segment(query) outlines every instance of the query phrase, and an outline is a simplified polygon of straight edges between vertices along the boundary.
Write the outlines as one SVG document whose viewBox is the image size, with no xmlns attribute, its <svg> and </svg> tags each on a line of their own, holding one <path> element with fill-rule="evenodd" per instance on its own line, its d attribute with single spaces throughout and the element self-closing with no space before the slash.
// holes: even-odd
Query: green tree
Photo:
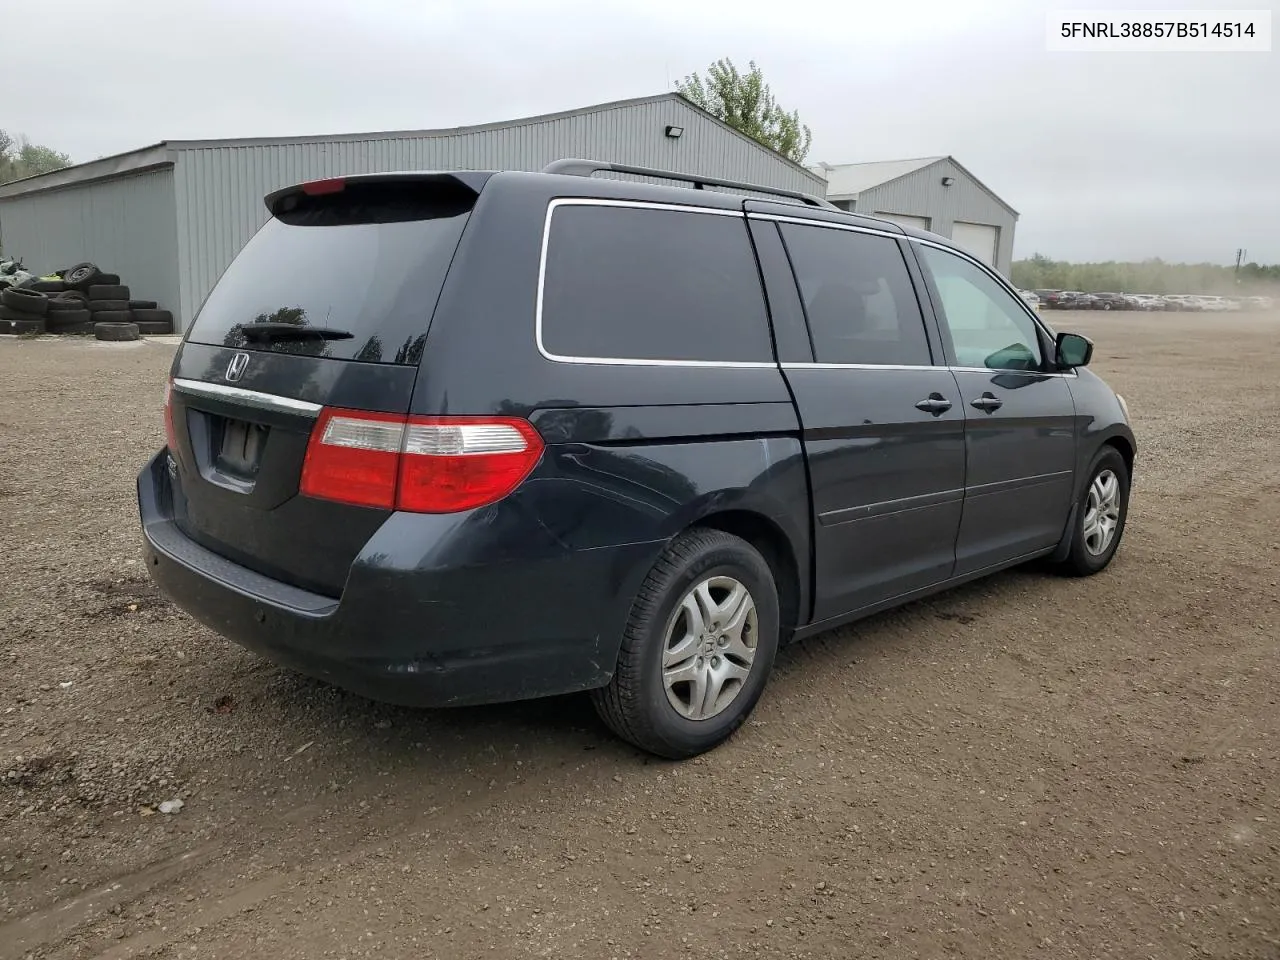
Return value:
<svg viewBox="0 0 1280 960">
<path fill-rule="evenodd" d="M 7 182 L 57 170 L 70 165 L 71 161 L 70 157 L 49 147 L 32 143 L 24 136 L 15 136 L 0 128 L 0 183 Z"/>
<path fill-rule="evenodd" d="M 788 112 L 778 105 L 759 67 L 752 61 L 746 74 L 742 74 L 727 57 L 713 63 L 708 67 L 705 78 L 695 72 L 677 83 L 677 90 L 689 100 L 739 131 L 796 162 L 803 162 L 810 149 L 812 137 L 809 127 L 801 123 L 798 112 Z"/>
</svg>

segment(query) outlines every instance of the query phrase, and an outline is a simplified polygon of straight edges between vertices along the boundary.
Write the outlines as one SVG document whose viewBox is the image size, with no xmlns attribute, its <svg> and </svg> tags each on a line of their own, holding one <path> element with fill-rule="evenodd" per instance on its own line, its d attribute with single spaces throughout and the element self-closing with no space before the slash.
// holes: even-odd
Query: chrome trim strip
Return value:
<svg viewBox="0 0 1280 960">
<path fill-rule="evenodd" d="M 1078 374 L 1075 370 L 1067 371 L 1043 371 L 1012 369 L 985 368 L 957 366 L 947 368 L 954 372 L 969 372 L 993 375 L 1024 374 L 1030 377 L 1078 378 Z"/>
<path fill-rule="evenodd" d="M 895 370 L 899 371 L 910 370 L 945 371 L 950 369 L 943 365 L 915 365 L 840 363 L 810 362 L 806 361 L 795 361 L 781 363 L 783 370 L 800 369 L 864 370 Z"/>
<path fill-rule="evenodd" d="M 193 380 L 176 378 L 172 381 L 174 389 L 189 395 L 239 404 L 253 408 L 276 412 L 282 412 L 316 418 L 322 409 L 322 405 L 267 393 L 219 384 Z"/>
<path fill-rule="evenodd" d="M 542 357 L 553 362 L 564 363 L 620 366 L 755 369 L 777 368 L 776 362 L 745 362 L 595 357 L 554 354 L 546 348 L 543 341 L 543 310 L 549 237 L 554 211 L 562 206 L 602 206 L 641 209 L 650 209 L 742 218 L 742 211 L 734 210 L 649 202 L 591 198 L 556 198 L 549 203 L 544 223 L 537 287 L 535 321 L 535 339 L 537 348 Z"/>
<path fill-rule="evenodd" d="M 860 364 L 856 363 L 831 363 L 800 361 L 790 361 L 779 364 L 785 370 L 820 369 L 843 370 L 907 370 L 930 371 L 967 372 L 981 373 L 992 376 L 1015 374 L 1024 374 L 1029 377 L 1078 377 L 1076 372 L 1053 372 L 1010 369 L 966 367 L 957 366 L 937 365 Z"/>
<path fill-rule="evenodd" d="M 829 228 L 892 238 L 896 240 L 907 240 L 912 239 L 904 233 L 896 233 L 853 224 L 844 224 L 836 222 L 788 216 L 777 214 L 749 213 L 747 219 L 763 220 Z"/>
</svg>

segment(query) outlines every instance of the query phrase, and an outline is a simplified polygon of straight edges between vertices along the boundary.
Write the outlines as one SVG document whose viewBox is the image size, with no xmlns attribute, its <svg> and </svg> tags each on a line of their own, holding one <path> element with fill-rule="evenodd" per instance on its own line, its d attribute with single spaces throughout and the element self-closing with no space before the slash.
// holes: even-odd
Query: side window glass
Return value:
<svg viewBox="0 0 1280 960">
<path fill-rule="evenodd" d="M 591 204 L 564 204 L 553 211 L 548 243 L 542 307 L 542 343 L 553 355 L 591 358 L 690 361 L 771 362 L 774 358 L 762 286 L 744 218 L 684 211 Z"/>
<path fill-rule="evenodd" d="M 926 366 L 932 363 L 923 317 L 901 251 L 892 238 L 826 227 L 782 224 L 782 231 L 801 292 L 817 363 Z"/>
<path fill-rule="evenodd" d="M 1034 322 L 1021 307 L 1017 300 L 984 271 L 963 258 L 942 249 L 921 244 L 917 248 L 933 277 L 942 301 L 943 322 L 951 337 L 958 366 L 1012 370 L 1036 370 L 1042 367 L 1042 353 Z"/>
</svg>

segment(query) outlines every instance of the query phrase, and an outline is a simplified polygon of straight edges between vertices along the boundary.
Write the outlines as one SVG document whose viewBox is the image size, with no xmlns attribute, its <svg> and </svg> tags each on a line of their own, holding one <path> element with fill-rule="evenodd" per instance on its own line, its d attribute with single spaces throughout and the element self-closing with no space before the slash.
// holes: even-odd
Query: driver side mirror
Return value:
<svg viewBox="0 0 1280 960">
<path fill-rule="evenodd" d="M 1091 359 L 1093 351 L 1093 344 L 1091 340 L 1081 335 L 1069 333 L 1059 333 L 1056 338 L 1055 349 L 1055 364 L 1060 369 L 1066 369 L 1087 366 Z"/>
</svg>

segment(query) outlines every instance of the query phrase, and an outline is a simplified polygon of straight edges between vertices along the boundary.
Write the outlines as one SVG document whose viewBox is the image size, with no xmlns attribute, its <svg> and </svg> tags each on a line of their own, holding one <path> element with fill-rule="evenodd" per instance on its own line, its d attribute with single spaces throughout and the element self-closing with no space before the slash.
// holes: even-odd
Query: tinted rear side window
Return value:
<svg viewBox="0 0 1280 960">
<path fill-rule="evenodd" d="M 598 205 L 563 204 L 553 210 L 546 258 L 541 335 L 543 349 L 556 356 L 614 359 L 763 362 L 773 361 L 772 343 L 756 264 L 743 217 L 680 211 Z"/>
<path fill-rule="evenodd" d="M 190 341 L 231 347 L 372 362 L 414 364 L 419 361 L 430 320 L 447 271 L 476 197 L 471 191 L 429 181 L 417 184 L 353 185 L 345 191 L 327 196 L 304 198 L 290 209 L 280 209 L 246 245 L 217 283 L 192 324 Z M 337 339 L 297 338 L 270 340 L 245 335 L 245 327 L 256 323 L 283 323 L 351 334 Z"/>
<path fill-rule="evenodd" d="M 932 363 L 924 322 L 911 280 L 898 243 L 890 238 L 839 229 L 782 224 L 782 231 L 800 288 L 817 362 L 884 365 L 928 365 Z"/>
</svg>

